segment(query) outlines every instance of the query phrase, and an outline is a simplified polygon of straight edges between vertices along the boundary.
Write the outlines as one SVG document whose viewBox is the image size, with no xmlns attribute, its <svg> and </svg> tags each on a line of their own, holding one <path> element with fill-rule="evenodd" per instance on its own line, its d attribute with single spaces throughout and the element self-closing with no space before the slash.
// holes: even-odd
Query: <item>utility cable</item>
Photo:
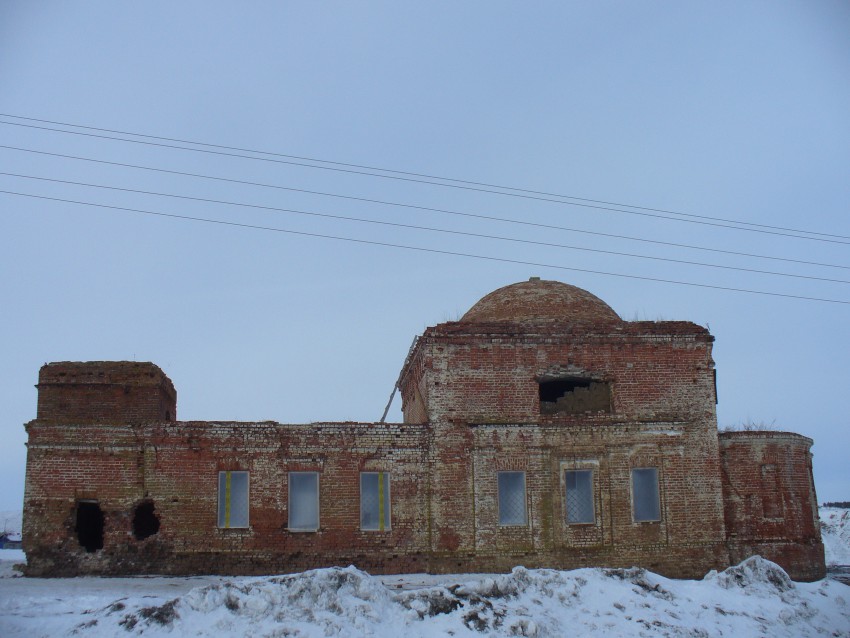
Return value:
<svg viewBox="0 0 850 638">
<path fill-rule="evenodd" d="M 424 231 L 547 247 L 573 250 L 618 256 L 744 272 L 835 283 L 850 284 L 848 280 L 837 279 L 747 268 L 693 261 L 592 248 L 479 233 L 380 220 L 303 210 L 197 197 L 193 196 L 135 189 L 74 181 L 4 172 L 0 172 L 0 175 L 79 186 L 194 201 L 316 217 Z"/>
<path fill-rule="evenodd" d="M 1 148 L 62 158 L 182 176 L 302 193 L 376 204 L 400 207 L 457 216 L 487 220 L 552 230 L 557 230 L 640 242 L 682 248 L 769 260 L 849 270 L 850 266 L 832 264 L 742 252 L 621 235 L 546 224 L 488 215 L 461 212 L 452 210 L 331 193 L 257 182 L 159 168 L 56 153 L 18 147 L 0 145 Z"/>
<path fill-rule="evenodd" d="M 601 275 L 686 286 L 786 298 L 837 304 L 850 305 L 850 301 L 831 299 L 730 287 L 612 272 L 579 268 L 497 257 L 385 242 L 271 227 L 221 220 L 138 209 L 31 194 L 0 190 L 0 193 L 32 198 L 136 213 L 154 216 L 273 232 L 376 246 L 389 247 L 435 254 L 449 255 L 483 260 Z"/>
<path fill-rule="evenodd" d="M 495 188 L 523 193 L 617 206 L 668 214 L 742 224 L 765 228 L 831 236 L 833 235 L 811 231 L 759 224 L 750 222 L 684 213 L 671 210 L 627 204 L 521 188 L 426 174 L 316 158 L 203 142 L 110 129 L 9 114 L 0 113 L 0 117 L 5 117 L 56 125 L 144 138 L 219 149 L 300 160 L 395 174 L 490 188 Z M 0 121 L 2 123 L 24 126 L 19 124 Z M 58 131 L 72 133 L 71 131 Z"/>
<path fill-rule="evenodd" d="M 771 226 L 705 216 L 670 212 L 684 217 L 670 217 L 665 214 L 646 212 L 650 209 L 627 210 L 605 206 L 570 201 L 526 194 L 497 191 L 492 189 L 458 184 L 440 183 L 423 179 L 393 175 L 383 175 L 366 171 L 305 163 L 268 157 L 258 157 L 238 153 L 186 147 L 173 144 L 121 138 L 105 135 L 64 130 L 0 120 L 0 124 L 43 130 L 81 136 L 180 150 L 304 167 L 308 168 L 396 180 L 499 195 L 626 214 L 743 231 L 815 241 L 850 244 L 850 241 L 836 241 L 830 238 L 850 240 L 849 236 Z M 818 237 L 805 236 L 798 233 L 804 233 Z M 749 228 L 739 225 L 743 224 L 754 227 Z M 717 221 L 704 221 L 708 219 Z"/>
</svg>

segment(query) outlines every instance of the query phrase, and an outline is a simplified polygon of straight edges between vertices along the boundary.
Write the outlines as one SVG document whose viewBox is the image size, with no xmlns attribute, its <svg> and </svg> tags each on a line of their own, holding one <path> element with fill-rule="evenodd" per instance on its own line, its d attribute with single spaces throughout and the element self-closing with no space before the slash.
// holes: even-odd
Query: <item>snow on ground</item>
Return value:
<svg viewBox="0 0 850 638">
<path fill-rule="evenodd" d="M 850 509 L 831 507 L 821 507 L 819 511 L 821 523 L 821 529 L 826 558 L 827 566 L 840 565 L 850 566 Z"/>
<path fill-rule="evenodd" d="M 306 638 L 333 636 L 404 636 L 408 638 L 436 636 L 588 636 L 606 633 L 612 636 L 774 636 L 779 637 L 850 636 L 850 588 L 831 579 L 809 584 L 792 582 L 778 565 L 757 557 L 720 573 L 711 573 L 701 581 L 671 580 L 640 569 L 527 570 L 520 567 L 505 575 L 422 576 L 373 577 L 353 567 L 314 570 L 295 575 L 271 577 L 115 578 L 33 579 L 0 577 L 0 637 L 76 636 L 98 638 L 109 636 L 256 636 Z"/>
<path fill-rule="evenodd" d="M 0 552 L 0 578 L 21 577 L 21 573 L 14 569 L 16 564 L 26 563 L 25 553 L 21 550 L 17 549 L 13 550 L 2 549 Z"/>
<path fill-rule="evenodd" d="M 756 557 L 720 573 L 711 573 L 700 581 L 671 580 L 640 569 L 527 570 L 521 567 L 506 575 L 406 575 L 373 577 L 352 567 L 315 570 L 293 575 L 270 577 L 230 577 L 226 576 L 44 579 L 21 578 L 13 566 L 26 560 L 21 550 L 0 550 L 0 638 L 72 636 L 99 638 L 110 636 L 258 636 L 304 638 L 332 636 L 389 636 L 409 638 L 437 636 L 590 636 L 606 633 L 612 636 L 735 636 L 850 636 L 850 588 L 838 582 L 793 583 L 780 567 Z M 824 507 L 820 511 L 827 562 L 831 565 L 850 565 L 850 510 Z M 20 513 L 0 511 L 0 525 L 11 520 L 8 531 L 20 531 Z"/>
</svg>

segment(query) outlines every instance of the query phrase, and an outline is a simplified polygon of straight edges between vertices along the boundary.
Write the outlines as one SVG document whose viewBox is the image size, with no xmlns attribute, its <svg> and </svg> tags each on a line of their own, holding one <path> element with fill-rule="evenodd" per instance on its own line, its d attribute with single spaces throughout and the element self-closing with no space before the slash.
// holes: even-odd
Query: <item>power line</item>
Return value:
<svg viewBox="0 0 850 638">
<path fill-rule="evenodd" d="M 495 188 L 537 195 L 631 208 L 648 211 L 704 219 L 708 219 L 765 228 L 829 236 L 834 235 L 812 231 L 765 225 L 751 222 L 691 214 L 665 209 L 633 205 L 522 188 L 427 174 L 317 158 L 195 141 L 84 125 L 9 114 L 0 113 L 0 117 L 9 117 L 17 119 L 117 134 L 206 147 L 300 160 L 395 174 L 490 188 Z M 25 125 L 0 121 L 4 123 L 21 126 Z M 57 131 L 71 133 L 72 131 Z M 839 235 L 837 237 L 850 238 Z M 58 129 L 46 129 L 54 131 Z"/>
<path fill-rule="evenodd" d="M 517 243 L 554 248 L 558 248 L 618 256 L 736 271 L 834 283 L 850 284 L 848 280 L 836 279 L 724 265 L 608 250 L 493 235 L 410 224 L 311 211 L 205 198 L 186 195 L 143 190 L 43 177 L 4 172 L 0 172 L 3 175 L 21 178 L 132 193 L 249 208 L 308 216 L 424 231 Z"/>
<path fill-rule="evenodd" d="M 481 219 L 545 229 L 585 234 L 667 246 L 784 262 L 850 270 L 850 266 L 832 264 L 714 248 L 600 232 L 494 216 L 456 211 L 445 209 L 339 194 L 244 180 L 131 164 L 10 146 L 0 145 L 0 148 L 50 156 L 102 164 L 196 178 L 316 195 L 390 206 L 394 206 L 458 216 Z"/>
<path fill-rule="evenodd" d="M 492 188 L 521 191 L 510 187 L 493 186 L 485 188 L 468 185 L 436 182 L 431 180 L 444 178 L 432 177 L 422 179 L 397 175 L 384 175 L 366 171 L 330 166 L 322 166 L 291 160 L 278 159 L 271 157 L 259 157 L 230 152 L 193 148 L 158 142 L 120 138 L 112 136 L 73 131 L 0 120 L 1 124 L 130 143 L 267 162 L 395 180 L 499 195 L 620 213 L 660 219 L 792 238 L 835 243 L 849 243 L 826 238 L 833 238 L 850 240 L 850 236 L 795 229 L 726 219 L 622 204 L 613 204 L 605 206 L 580 202 L 585 201 L 607 202 L 560 195 L 537 196 L 518 192 L 507 192 L 492 190 Z M 621 208 L 612 208 L 611 205 L 629 207 L 637 210 L 625 210 Z M 652 213 L 648 211 L 662 211 L 667 214 Z M 249 151 L 253 153 L 271 154 L 260 151 Z M 684 218 L 666 216 L 669 214 L 678 215 Z M 568 198 L 580 201 L 564 201 Z M 819 235 L 814 237 L 798 234 Z M 121 133 L 127 135 L 139 135 L 132 133 Z M 563 199 L 550 199 L 556 196 Z M 386 171 L 390 172 L 403 173 L 400 171 Z M 740 225 L 753 226 L 748 228 Z M 325 160 L 310 160 L 322 162 Z M 460 182 L 464 180 L 450 180 Z"/>
<path fill-rule="evenodd" d="M 0 190 L 0 193 L 66 203 L 131 212 L 147 215 L 265 231 L 369 245 L 396 248 L 436 254 L 440 254 L 537 267 L 571 271 L 662 283 L 776 297 L 849 305 L 850 301 L 796 295 L 691 282 L 579 268 L 497 257 L 385 242 L 271 227 L 228 221 L 138 209 L 31 194 Z"/>
</svg>

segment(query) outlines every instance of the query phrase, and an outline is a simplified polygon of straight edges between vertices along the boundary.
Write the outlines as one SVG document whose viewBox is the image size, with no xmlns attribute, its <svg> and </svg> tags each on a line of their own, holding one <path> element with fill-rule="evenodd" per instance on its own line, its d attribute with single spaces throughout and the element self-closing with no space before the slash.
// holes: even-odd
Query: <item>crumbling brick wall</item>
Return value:
<svg viewBox="0 0 850 638">
<path fill-rule="evenodd" d="M 56 421 L 66 423 L 166 421 L 176 420 L 176 392 L 170 379 L 154 364 L 147 362 L 124 362 L 59 362 L 44 365 L 39 372 L 37 418 L 42 421 Z"/>
<path fill-rule="evenodd" d="M 811 470 L 810 439 L 787 433 L 717 433 L 712 335 L 690 322 L 623 322 L 609 306 L 588 292 L 564 284 L 531 280 L 488 294 L 459 321 L 428 328 L 413 348 L 399 377 L 404 423 L 281 423 L 176 422 L 176 394 L 170 380 L 154 364 L 129 362 L 56 363 L 41 369 L 37 418 L 26 426 L 29 436 L 23 531 L 29 574 L 40 576 L 149 573 L 181 574 L 204 573 L 263 574 L 353 564 L 376 573 L 409 572 L 505 571 L 520 563 L 529 567 L 642 566 L 670 576 L 695 578 L 759 552 L 780 564 L 796 579 L 820 578 L 824 571 Z M 309 531 L 290 529 L 291 489 L 305 471 L 318 478 L 318 522 Z M 360 529 L 361 472 L 377 480 L 381 507 L 391 507 L 390 524 L 376 530 Z M 584 518 L 571 519 L 567 484 L 583 475 Z M 233 504 L 247 506 L 247 519 L 229 525 Z M 243 485 L 233 498 L 231 480 Z"/>
<path fill-rule="evenodd" d="M 428 570 L 427 427 L 370 423 L 324 423 L 304 425 L 194 422 L 63 426 L 36 420 L 27 425 L 30 442 L 26 486 L 24 532 L 29 576 L 146 573 L 184 574 L 203 573 L 257 574 L 295 571 L 321 566 L 354 564 L 377 573 Z M 319 472 L 320 528 L 314 532 L 288 531 L 288 472 Z M 359 472 L 390 472 L 392 525 L 386 531 L 360 531 Z M 219 471 L 248 471 L 250 479 L 250 527 L 224 529 L 217 525 Z M 80 544 L 76 530 L 79 503 L 95 502 L 104 514 L 103 549 L 90 553 Z M 151 502 L 160 525 L 157 533 L 139 541 L 132 533 L 132 518 L 137 505 Z"/>
</svg>

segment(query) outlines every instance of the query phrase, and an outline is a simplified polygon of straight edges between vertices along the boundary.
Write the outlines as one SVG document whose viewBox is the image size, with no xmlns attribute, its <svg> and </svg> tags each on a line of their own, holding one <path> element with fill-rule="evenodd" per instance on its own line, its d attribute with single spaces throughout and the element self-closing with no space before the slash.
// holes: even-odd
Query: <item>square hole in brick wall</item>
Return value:
<svg viewBox="0 0 850 638">
<path fill-rule="evenodd" d="M 611 392 L 609 383 L 590 379 L 574 377 L 563 377 L 552 379 L 543 379 L 539 381 L 539 390 L 540 410 L 541 414 L 581 414 L 589 412 L 611 412 Z"/>
</svg>

